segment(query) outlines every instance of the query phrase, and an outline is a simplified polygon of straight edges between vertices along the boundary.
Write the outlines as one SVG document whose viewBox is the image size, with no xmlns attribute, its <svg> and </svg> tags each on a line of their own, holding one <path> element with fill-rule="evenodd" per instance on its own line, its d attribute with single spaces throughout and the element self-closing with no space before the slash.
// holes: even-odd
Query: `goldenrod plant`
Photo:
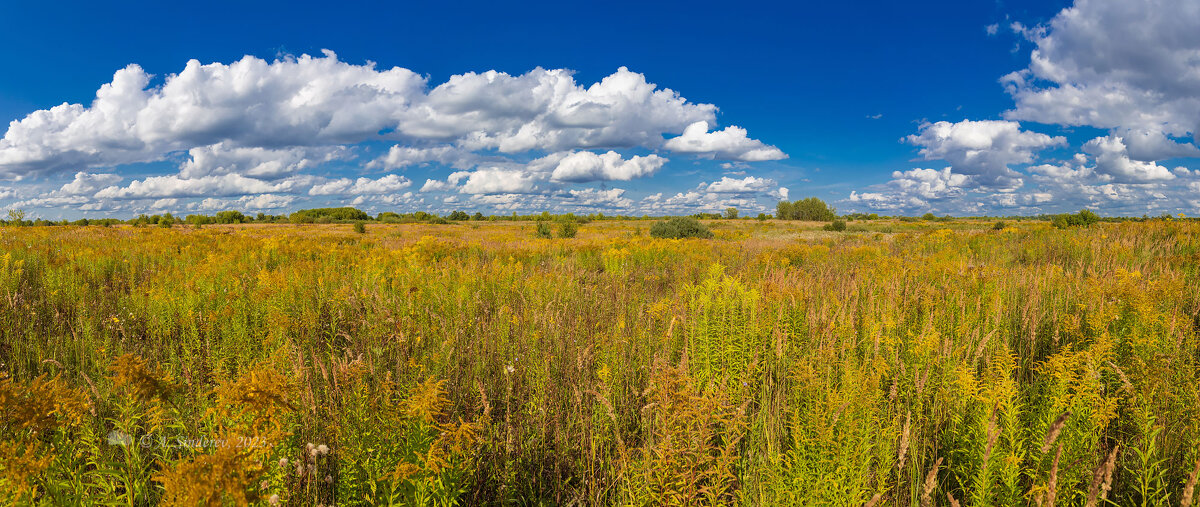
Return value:
<svg viewBox="0 0 1200 507">
<path fill-rule="evenodd" d="M 560 224 L 478 219 L 439 224 L 430 216 L 373 221 L 361 235 L 350 225 L 364 217 L 298 214 L 295 223 L 206 223 L 203 227 L 57 226 L 5 228 L 0 240 L 0 502 L 18 505 L 968 505 L 1194 505 L 1200 472 L 1200 223 L 1184 219 L 1119 222 L 1089 219 L 1078 228 L 1034 219 L 931 219 L 857 218 L 844 235 L 820 230 L 824 224 L 798 219 L 676 221 L 692 234 L 667 234 L 647 220 L 594 220 L 578 231 Z"/>
</svg>

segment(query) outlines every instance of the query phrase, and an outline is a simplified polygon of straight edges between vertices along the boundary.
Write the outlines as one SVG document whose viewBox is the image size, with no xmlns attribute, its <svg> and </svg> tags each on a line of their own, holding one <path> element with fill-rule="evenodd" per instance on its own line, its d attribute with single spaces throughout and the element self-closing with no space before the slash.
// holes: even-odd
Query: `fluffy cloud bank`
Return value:
<svg viewBox="0 0 1200 507">
<path fill-rule="evenodd" d="M 1066 143 L 1064 138 L 1023 130 L 1017 122 L 988 120 L 978 121 L 965 120 L 955 123 L 943 121 L 921 124 L 918 133 L 905 138 L 910 143 L 920 147 L 919 153 L 927 160 L 947 160 L 957 173 L 974 177 L 979 185 L 1006 188 L 1018 187 L 1023 183 L 1020 174 L 1008 167 L 1012 164 L 1032 162 L 1035 151 Z"/>
<path fill-rule="evenodd" d="M 396 193 L 411 186 L 411 181 L 402 176 L 391 174 L 374 180 L 367 178 L 358 178 L 354 180 L 343 178 L 328 181 L 312 186 L 309 191 L 309 195 L 332 195 L 351 194 L 355 195 Z"/>
<path fill-rule="evenodd" d="M 907 171 L 897 171 L 893 172 L 891 181 L 876 191 L 859 193 L 853 190 L 848 199 L 850 203 L 863 203 L 872 209 L 896 211 L 929 207 L 931 202 L 937 202 L 949 199 L 960 198 L 965 195 L 969 176 L 953 173 L 950 167 L 939 170 L 918 168 Z"/>
<path fill-rule="evenodd" d="M 321 148 L 295 147 L 280 149 L 271 149 L 259 147 L 237 147 L 225 142 L 210 145 L 195 147 L 188 150 L 189 159 L 180 166 L 179 176 L 186 179 L 215 175 L 238 174 L 252 178 L 273 179 L 284 177 L 315 167 L 322 163 L 349 157 L 348 150 L 341 146 Z"/>
<path fill-rule="evenodd" d="M 1194 143 L 1200 124 L 1200 4 L 1186 0 L 1078 0 L 1044 25 L 1029 27 L 1014 22 L 1014 33 L 1034 44 L 1028 67 L 1001 77 L 1000 82 L 1014 100 L 1013 108 L 1002 113 L 1004 120 L 926 123 L 906 139 L 925 160 L 946 160 L 950 168 L 897 171 L 889 182 L 851 193 L 846 202 L 853 208 L 919 212 L 930 210 L 963 213 L 1032 213 L 1093 207 L 1111 213 L 1200 212 L 1199 173 L 1164 161 L 1200 157 L 1200 150 Z M 1109 134 L 1086 140 L 1063 159 L 1039 159 L 1042 151 L 1066 146 L 1064 138 L 1024 130 L 1018 121 L 1058 127 L 1088 127 L 1107 130 Z"/>
<path fill-rule="evenodd" d="M 418 140 L 448 143 L 470 150 L 493 149 L 503 153 L 642 147 L 741 160 L 773 160 L 785 156 L 779 150 L 747 137 L 744 129 L 734 127 L 706 134 L 707 125 L 715 122 L 715 105 L 690 103 L 672 89 L 660 89 L 640 75 L 624 68 L 587 87 L 579 85 L 567 69 L 538 69 L 516 76 L 494 71 L 456 75 L 431 89 L 426 78 L 401 67 L 378 71 L 373 64 L 358 65 L 342 62 L 328 50 L 323 57 L 304 56 L 270 62 L 248 56 L 232 64 L 189 62 L 180 73 L 166 76 L 161 85 L 151 86 L 152 76 L 135 64 L 118 71 L 111 82 L 101 86 L 92 105 L 66 104 L 35 112 L 11 124 L 0 144 L 0 170 L 14 176 L 30 176 L 67 167 L 100 166 L 157 160 L 170 151 L 194 150 L 195 165 L 207 165 L 205 147 L 249 159 L 271 159 L 285 167 L 297 165 L 296 152 L 272 153 L 264 150 L 276 147 L 334 146 L 373 140 Z M 443 160 L 451 153 L 448 147 L 425 149 L 401 147 L 382 161 L 385 166 L 397 167 L 422 161 Z M 664 143 L 664 134 L 684 134 Z"/>
<path fill-rule="evenodd" d="M 1154 161 L 1138 160 L 1124 138 L 1115 134 L 1094 138 L 1082 144 L 1079 151 L 1068 159 L 1031 164 L 1019 171 L 1009 167 L 1009 163 L 1036 162 L 1035 149 L 1059 143 L 1056 139 L 1020 130 L 1014 122 L 992 122 L 991 127 L 980 129 L 971 124 L 982 123 L 965 121 L 957 124 L 942 123 L 936 134 L 930 134 L 938 124 L 922 126 L 919 134 L 910 136 L 906 140 L 922 147 L 920 151 L 926 158 L 952 161 L 951 166 L 940 169 L 916 169 L 893 172 L 891 181 L 851 193 L 843 202 L 850 210 L 870 210 L 914 214 L 929 211 L 962 214 L 1024 214 L 1044 212 L 1047 205 L 1063 209 L 1096 208 L 1111 212 L 1143 213 L 1155 210 L 1194 209 L 1194 187 L 1200 173 L 1183 167 L 1168 168 Z M 1000 178 L 989 180 L 981 177 L 980 167 L 990 167 Z M 988 181 L 1009 183 L 1001 186 L 989 185 Z M 1011 124 L 1000 129 L 995 123 Z"/>
<path fill-rule="evenodd" d="M 1007 118 L 1063 125 L 1137 129 L 1166 132 L 1176 136 L 1193 135 L 1200 130 L 1200 75 L 1197 55 L 1200 50 L 1200 5 L 1190 0 L 1079 0 L 1073 6 L 1062 11 L 1046 25 L 1023 33 L 1035 44 L 1028 68 L 1004 76 L 1003 81 L 1016 102 L 1015 108 L 1005 113 Z"/>
<path fill-rule="evenodd" d="M 188 179 L 174 175 L 149 177 L 133 181 L 126 187 L 109 186 L 96 192 L 94 197 L 102 199 L 133 199 L 220 196 L 237 196 L 251 194 L 290 192 L 299 190 L 308 179 L 295 177 L 273 182 L 250 178 L 237 174 L 224 174 Z"/>
<path fill-rule="evenodd" d="M 570 197 L 569 184 L 593 181 L 629 181 L 654 175 L 669 161 L 657 153 L 626 155 L 625 150 L 672 152 L 694 158 L 739 161 L 779 160 L 787 157 L 780 149 L 749 137 L 746 130 L 735 125 L 708 132 L 716 123 L 716 105 L 690 102 L 673 89 L 661 88 L 623 67 L 591 85 L 577 82 L 570 70 L 538 68 L 518 76 L 496 71 L 458 74 L 437 85 L 412 70 L 346 63 L 328 50 L 321 56 L 286 57 L 271 62 L 250 56 L 229 64 L 189 61 L 180 72 L 157 78 L 134 63 L 116 72 L 89 104 L 61 104 L 12 122 L 0 140 L 0 178 L 35 182 L 55 178 L 67 171 L 88 175 L 115 175 L 104 182 L 80 176 L 59 194 L 104 199 L 160 199 L 266 195 L 352 196 L 396 194 L 412 184 L 397 174 L 381 175 L 377 173 L 433 164 L 462 172 L 445 180 L 429 179 L 422 190 L 483 194 L 543 192 Z M 114 186 L 126 164 L 178 161 L 176 174 L 147 174 L 123 187 Z M 357 162 L 364 144 L 383 145 L 387 152 L 355 165 L 374 177 L 331 177 L 325 166 Z"/>
</svg>

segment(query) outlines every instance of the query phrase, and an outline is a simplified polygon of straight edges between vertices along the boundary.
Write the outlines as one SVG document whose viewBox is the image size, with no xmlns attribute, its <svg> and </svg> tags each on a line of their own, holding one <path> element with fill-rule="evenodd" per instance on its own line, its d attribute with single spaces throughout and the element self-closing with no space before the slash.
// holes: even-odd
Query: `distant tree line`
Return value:
<svg viewBox="0 0 1200 507">
<path fill-rule="evenodd" d="M 181 218 L 170 213 L 149 215 L 143 213 L 131 219 L 120 219 L 114 218 L 66 220 L 27 219 L 24 210 L 9 210 L 6 219 L 0 219 L 0 225 L 9 226 L 81 225 L 103 225 L 108 226 L 120 224 L 139 226 L 159 226 L 188 225 L 197 226 L 223 224 L 276 224 L 293 223 L 297 224 L 364 223 L 372 222 L 393 224 L 406 223 L 423 223 L 446 224 L 473 221 L 542 221 L 569 222 L 577 225 L 599 220 L 652 220 L 657 218 L 652 216 L 610 215 L 599 213 L 577 215 L 573 213 L 553 214 L 546 212 L 531 214 L 485 215 L 480 212 L 469 214 L 465 211 L 457 210 L 444 215 L 422 211 L 404 213 L 382 212 L 374 216 L 354 207 L 304 209 L 285 215 L 275 215 L 263 213 L 252 215 L 234 210 L 221 211 L 211 215 L 191 214 Z"/>
<path fill-rule="evenodd" d="M 582 215 L 541 213 L 533 214 L 485 215 L 480 212 L 453 211 L 444 215 L 421 211 L 403 213 L 383 212 L 373 216 L 354 207 L 304 209 L 285 215 L 274 215 L 260 212 L 253 215 L 234 210 L 219 211 L 212 215 L 192 214 L 179 218 L 169 213 L 151 215 L 141 214 L 131 219 L 101 218 L 65 220 L 28 219 L 24 211 L 16 209 L 9 210 L 0 225 L 6 226 L 87 225 L 110 226 L 118 224 L 167 227 L 178 225 L 200 226 L 218 224 L 287 223 L 302 224 L 365 223 L 373 222 L 391 224 L 416 223 L 449 224 L 474 221 L 538 221 L 569 222 L 577 225 L 599 220 L 658 220 L 671 217 L 655 216 L 607 215 L 600 213 Z M 851 221 L 866 221 L 884 219 L 906 222 L 946 222 L 956 219 L 950 216 L 938 216 L 930 212 L 919 216 L 881 216 L 875 213 L 851 213 L 838 216 L 835 209 L 816 197 L 793 201 L 779 201 L 774 215 L 759 213 L 753 217 L 740 215 L 738 208 L 728 207 L 721 213 L 709 212 L 695 213 L 687 217 L 700 220 L 765 220 L 772 219 L 832 222 L 836 220 Z M 1010 221 L 1038 220 L 1047 221 L 1060 228 L 1086 226 L 1099 222 L 1114 222 L 1177 219 L 1190 219 L 1181 215 L 1175 216 L 1165 213 L 1155 217 L 1102 217 L 1093 211 L 1084 209 L 1077 213 L 994 217 L 959 217 L 977 219 L 998 218 Z"/>
</svg>

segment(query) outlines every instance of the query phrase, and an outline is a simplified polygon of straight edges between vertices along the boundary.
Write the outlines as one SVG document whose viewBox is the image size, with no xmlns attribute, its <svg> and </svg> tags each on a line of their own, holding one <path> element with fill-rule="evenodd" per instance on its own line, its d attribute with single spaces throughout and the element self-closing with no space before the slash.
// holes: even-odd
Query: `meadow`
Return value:
<svg viewBox="0 0 1200 507">
<path fill-rule="evenodd" d="M 1161 219 L 1058 229 L 1046 222 L 1022 221 L 997 231 L 989 221 L 852 222 L 848 232 L 827 232 L 811 221 L 712 220 L 713 240 L 649 238 L 648 222 L 596 221 L 579 226 L 576 238 L 536 239 L 533 222 L 369 225 L 359 234 L 350 224 L 139 227 L 7 227 L 0 232 L 0 501 L 13 504 L 196 505 L 1190 505 L 1200 465 L 1200 222 Z"/>
</svg>

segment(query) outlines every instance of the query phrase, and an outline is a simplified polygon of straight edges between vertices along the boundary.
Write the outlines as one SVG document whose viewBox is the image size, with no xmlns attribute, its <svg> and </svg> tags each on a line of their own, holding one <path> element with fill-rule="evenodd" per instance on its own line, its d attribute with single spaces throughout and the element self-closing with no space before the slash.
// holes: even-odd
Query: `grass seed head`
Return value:
<svg viewBox="0 0 1200 507">
<path fill-rule="evenodd" d="M 1041 450 L 1043 454 L 1047 453 L 1051 448 L 1059 436 L 1067 420 L 1071 415 L 1071 411 L 1065 411 L 1057 417 L 1053 424 L 1050 427 L 1045 437 Z"/>
</svg>

